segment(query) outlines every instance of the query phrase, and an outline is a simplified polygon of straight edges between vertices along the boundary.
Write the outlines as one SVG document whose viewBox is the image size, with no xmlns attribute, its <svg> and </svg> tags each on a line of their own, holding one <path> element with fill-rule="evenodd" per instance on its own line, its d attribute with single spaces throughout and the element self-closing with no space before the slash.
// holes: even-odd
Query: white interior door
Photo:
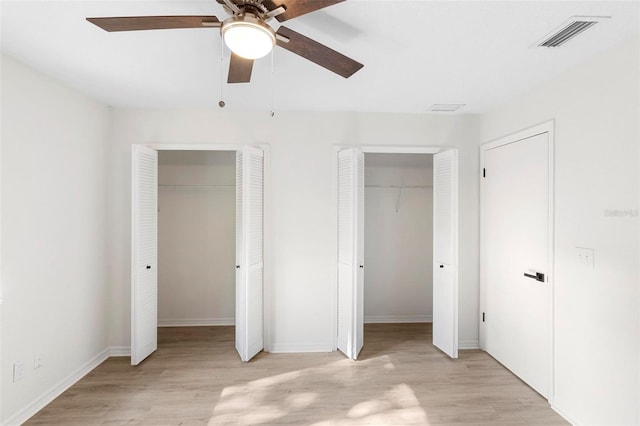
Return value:
<svg viewBox="0 0 640 426">
<path fill-rule="evenodd" d="M 131 315 L 131 365 L 137 365 L 157 349 L 157 192 L 157 180 L 158 162 L 157 151 L 141 146 L 134 145 L 132 153 L 132 227 L 131 231 L 132 243 L 131 274 L 132 278 Z"/>
<path fill-rule="evenodd" d="M 458 358 L 458 156 L 456 150 L 449 150 L 434 155 L 433 164 L 434 175 L 433 180 L 433 236 L 434 240 L 433 259 L 433 344 L 452 358 Z"/>
<path fill-rule="evenodd" d="M 364 270 L 364 154 L 360 149 L 350 148 L 338 152 L 338 322 L 337 337 L 338 349 L 348 357 L 356 360 L 364 344 Z"/>
<path fill-rule="evenodd" d="M 548 311 L 549 184 L 549 137 L 547 132 L 505 144 L 486 150 L 484 154 L 485 176 L 482 180 L 482 233 L 483 237 L 482 270 L 484 284 L 484 347 L 490 354 L 542 395 L 548 397 L 549 334 Z"/>
<path fill-rule="evenodd" d="M 248 361 L 263 349 L 263 273 L 264 267 L 263 256 L 264 176 L 264 153 L 261 149 L 254 147 L 245 147 L 237 152 L 236 163 L 236 312 L 236 348 L 242 360 Z"/>
</svg>

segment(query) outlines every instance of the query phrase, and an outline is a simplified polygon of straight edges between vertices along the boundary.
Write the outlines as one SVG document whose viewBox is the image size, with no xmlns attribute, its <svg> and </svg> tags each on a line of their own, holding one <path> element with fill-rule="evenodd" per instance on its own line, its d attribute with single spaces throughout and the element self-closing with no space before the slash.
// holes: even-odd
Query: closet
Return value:
<svg viewBox="0 0 640 426">
<path fill-rule="evenodd" d="M 212 145 L 195 146 L 157 145 L 132 145 L 131 214 L 131 365 L 137 365 L 157 350 L 157 325 L 216 325 L 233 320 L 235 327 L 235 346 L 242 361 L 248 361 L 263 349 L 264 237 L 264 190 L 265 150 L 261 146 L 223 147 Z M 159 277 L 163 282 L 164 291 L 159 300 Z M 163 177 L 159 177 L 160 155 L 163 159 Z M 235 213 L 231 210 L 235 197 Z M 230 278 L 232 274 L 235 279 L 235 286 Z M 163 151 L 181 151 L 167 154 Z M 164 199 L 159 202 L 159 193 Z"/>
<path fill-rule="evenodd" d="M 235 320 L 235 277 L 236 236 L 235 232 L 236 174 L 236 151 L 158 151 L 158 326 L 200 326 L 233 325 Z"/>
<path fill-rule="evenodd" d="M 337 149 L 336 178 L 337 235 L 336 348 L 355 361 L 364 345 L 364 322 L 412 322 L 433 320 L 432 344 L 452 358 L 458 357 L 458 150 L 432 147 L 346 147 Z"/>
<path fill-rule="evenodd" d="M 411 154 L 365 153 L 364 214 L 364 323 L 391 323 L 432 322 L 433 287 L 433 156 L 429 154 Z"/>
</svg>

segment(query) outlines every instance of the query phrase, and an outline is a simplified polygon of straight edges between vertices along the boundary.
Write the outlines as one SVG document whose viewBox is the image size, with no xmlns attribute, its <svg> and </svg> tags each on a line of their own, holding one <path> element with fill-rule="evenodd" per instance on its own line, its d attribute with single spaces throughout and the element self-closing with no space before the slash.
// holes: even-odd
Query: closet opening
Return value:
<svg viewBox="0 0 640 426">
<path fill-rule="evenodd" d="M 452 359 L 458 357 L 458 152 L 454 149 L 431 147 L 337 147 L 336 170 L 337 233 L 336 304 L 336 348 L 355 361 L 364 346 L 364 323 L 381 323 L 432 323 L 431 329 L 423 337 L 424 343 L 430 343 Z"/>
<path fill-rule="evenodd" d="M 177 145 L 132 145 L 131 299 L 131 365 L 137 365 L 158 349 L 158 326 L 220 326 L 226 324 L 235 340 L 235 348 L 242 361 L 248 361 L 264 349 L 263 329 L 264 263 L 265 146 Z"/>
<path fill-rule="evenodd" d="M 217 350 L 234 350 L 235 321 L 236 191 L 236 151 L 158 151 L 158 346 L 179 344 L 215 346 Z"/>
<path fill-rule="evenodd" d="M 431 326 L 433 311 L 433 154 L 365 153 L 364 204 L 364 313 L 365 335 L 371 332 L 384 332 L 410 337 L 412 333 L 399 333 L 406 330 L 420 332 L 422 337 L 427 329 L 429 340 L 425 344 L 431 344 Z"/>
<path fill-rule="evenodd" d="M 393 154 L 365 153 L 364 266 L 364 323 L 428 323 L 432 322 L 433 264 L 433 184 L 433 156 L 429 154 Z"/>
</svg>

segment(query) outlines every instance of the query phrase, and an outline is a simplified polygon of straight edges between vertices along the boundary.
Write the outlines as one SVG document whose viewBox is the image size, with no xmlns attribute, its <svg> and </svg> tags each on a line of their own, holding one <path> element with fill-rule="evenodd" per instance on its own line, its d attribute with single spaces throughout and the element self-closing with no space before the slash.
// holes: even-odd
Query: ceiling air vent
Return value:
<svg viewBox="0 0 640 426">
<path fill-rule="evenodd" d="M 594 25 L 603 19 L 609 18 L 611 17 L 598 17 L 574 16 L 560 26 L 551 33 L 547 35 L 540 41 L 536 43 L 537 46 L 542 47 L 560 47 L 576 36 Z"/>
<path fill-rule="evenodd" d="M 429 109 L 429 111 L 442 112 L 453 112 L 466 105 L 467 104 L 433 104 Z"/>
</svg>

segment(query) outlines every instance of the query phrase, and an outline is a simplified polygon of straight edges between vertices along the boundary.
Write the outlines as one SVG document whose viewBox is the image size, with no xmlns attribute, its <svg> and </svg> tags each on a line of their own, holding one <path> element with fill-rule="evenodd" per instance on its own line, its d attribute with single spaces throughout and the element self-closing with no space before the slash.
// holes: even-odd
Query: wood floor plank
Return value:
<svg viewBox="0 0 640 426">
<path fill-rule="evenodd" d="M 561 425 L 568 424 L 551 409 L 544 399 L 484 352 L 476 350 L 461 351 L 459 360 L 452 360 L 432 346 L 430 324 L 368 324 L 365 328 L 365 346 L 357 362 L 352 362 L 339 353 L 275 354 L 262 353 L 249 363 L 242 363 L 234 350 L 234 327 L 159 328 L 159 350 L 137 367 L 129 366 L 129 358 L 110 358 L 29 420 L 28 425 L 297 425 L 329 426 L 374 425 Z"/>
</svg>

